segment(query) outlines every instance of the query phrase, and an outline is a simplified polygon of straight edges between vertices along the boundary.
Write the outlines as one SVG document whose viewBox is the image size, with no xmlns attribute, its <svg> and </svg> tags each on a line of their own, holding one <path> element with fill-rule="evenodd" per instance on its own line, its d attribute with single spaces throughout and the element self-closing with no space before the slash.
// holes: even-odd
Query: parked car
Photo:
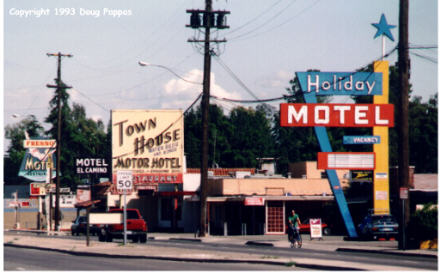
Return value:
<svg viewBox="0 0 440 273">
<path fill-rule="evenodd" d="M 133 240 L 131 241 L 136 242 L 147 243 L 147 232 L 148 230 L 146 221 L 142 217 L 138 209 L 127 209 L 127 238 Z M 121 222 L 121 224 L 112 224 L 102 225 L 100 229 L 99 236 L 99 241 L 104 241 L 111 242 L 115 238 L 123 238 L 124 234 L 124 226 Z M 123 209 L 111 209 L 108 213 L 123 213 Z"/>
<path fill-rule="evenodd" d="M 72 236 L 76 235 L 80 235 L 81 233 L 86 234 L 87 222 L 87 217 L 85 216 L 78 216 L 73 222 L 72 220 L 71 231 Z M 93 235 L 97 235 L 99 231 L 99 227 L 95 225 L 90 225 L 89 230 L 90 234 Z"/>
<path fill-rule="evenodd" d="M 303 221 L 301 221 L 301 225 L 299 226 L 300 230 L 300 233 L 310 233 L 310 219 L 308 218 Z M 322 234 L 325 235 L 329 235 L 331 234 L 331 230 L 329 226 L 321 220 Z"/>
<path fill-rule="evenodd" d="M 359 233 L 361 237 L 371 239 L 384 238 L 388 239 L 396 237 L 398 233 L 398 229 L 399 225 L 395 219 L 392 215 L 388 214 L 379 215 L 369 214 L 364 218 L 362 222 L 358 225 Z"/>
</svg>

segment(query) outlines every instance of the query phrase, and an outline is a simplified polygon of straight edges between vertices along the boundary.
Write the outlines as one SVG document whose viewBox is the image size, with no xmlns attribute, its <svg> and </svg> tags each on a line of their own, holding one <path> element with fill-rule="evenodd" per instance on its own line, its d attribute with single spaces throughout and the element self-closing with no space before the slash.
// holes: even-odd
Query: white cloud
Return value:
<svg viewBox="0 0 440 273">
<path fill-rule="evenodd" d="M 193 69 L 188 72 L 181 77 L 186 80 L 178 79 L 173 79 L 169 81 L 164 85 L 164 89 L 166 94 L 167 99 L 161 103 L 161 107 L 168 109 L 174 109 L 176 108 L 184 110 L 191 105 L 191 104 L 203 90 L 202 84 L 194 84 L 187 81 L 202 83 L 203 79 L 203 71 L 198 69 Z M 210 94 L 220 98 L 239 99 L 242 97 L 236 92 L 234 91 L 229 91 L 225 89 L 215 82 L 215 74 L 211 72 L 211 87 Z M 213 103 L 216 101 L 212 101 Z"/>
</svg>

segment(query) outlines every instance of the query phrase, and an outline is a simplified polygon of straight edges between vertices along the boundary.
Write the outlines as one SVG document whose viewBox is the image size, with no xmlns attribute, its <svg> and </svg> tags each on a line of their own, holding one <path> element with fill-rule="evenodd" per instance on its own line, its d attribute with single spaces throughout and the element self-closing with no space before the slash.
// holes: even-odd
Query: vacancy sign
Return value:
<svg viewBox="0 0 440 273">
<path fill-rule="evenodd" d="M 375 153 L 369 152 L 349 152 L 318 152 L 318 159 L 317 163 L 318 169 L 332 169 L 365 170 L 375 170 Z"/>
<path fill-rule="evenodd" d="M 394 127 L 394 105 L 390 104 L 328 104 L 282 103 L 280 106 L 280 125 L 284 127 L 314 127 L 318 126 L 327 127 L 372 127 L 377 126 L 390 127 Z"/>
</svg>

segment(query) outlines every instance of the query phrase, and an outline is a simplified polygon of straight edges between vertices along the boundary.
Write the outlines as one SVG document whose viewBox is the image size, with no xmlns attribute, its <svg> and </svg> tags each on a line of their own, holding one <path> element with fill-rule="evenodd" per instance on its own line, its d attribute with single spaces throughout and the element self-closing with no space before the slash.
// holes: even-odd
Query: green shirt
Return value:
<svg viewBox="0 0 440 273">
<path fill-rule="evenodd" d="M 289 216 L 288 219 L 290 224 L 290 222 L 293 223 L 294 228 L 295 227 L 298 227 L 298 219 L 300 217 L 296 214 L 293 215 L 295 216 Z"/>
</svg>

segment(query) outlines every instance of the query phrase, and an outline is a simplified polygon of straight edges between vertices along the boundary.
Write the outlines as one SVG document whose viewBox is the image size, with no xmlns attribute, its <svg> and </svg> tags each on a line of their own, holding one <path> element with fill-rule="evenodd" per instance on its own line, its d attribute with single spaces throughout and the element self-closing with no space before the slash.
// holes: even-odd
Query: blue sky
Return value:
<svg viewBox="0 0 440 273">
<path fill-rule="evenodd" d="M 88 116 L 108 122 L 111 109 L 186 109 L 201 91 L 201 86 L 183 81 L 164 69 L 156 67 L 141 67 L 136 63 L 141 60 L 168 67 L 185 79 L 198 82 L 202 81 L 203 57 L 198 47 L 186 41 L 201 34 L 184 26 L 190 22 L 186 9 L 204 9 L 204 0 L 126 0 L 87 1 L 47 0 L 41 1 L 5 0 L 3 8 L 4 30 L 4 124 L 15 123 L 28 114 L 35 114 L 41 123 L 48 114 L 48 104 L 53 95 L 53 89 L 46 88 L 46 84 L 53 84 L 56 76 L 56 57 L 47 57 L 46 53 L 60 52 L 73 54 L 74 58 L 62 58 L 62 80 L 73 87 L 70 91 L 71 101 L 85 105 Z M 213 37 L 229 41 L 218 46 L 219 60 L 212 58 L 212 94 L 221 97 L 237 99 L 254 99 L 228 72 L 221 63 L 230 69 L 258 99 L 273 98 L 286 94 L 285 89 L 296 72 L 313 68 L 323 71 L 353 72 L 379 58 L 381 54 L 381 38 L 374 39 L 376 29 L 370 24 L 378 23 L 383 12 L 389 24 L 398 25 L 399 0 L 350 0 L 213 0 L 214 9 L 228 10 L 232 13 L 227 18 L 229 29 L 214 32 Z M 438 9 L 436 0 L 410 1 L 409 41 L 412 45 L 437 46 L 438 34 Z M 415 95 L 423 97 L 425 101 L 438 91 L 437 49 L 411 50 L 411 82 Z M 36 18 L 35 14 L 26 18 L 14 15 L 17 10 L 29 11 L 49 8 L 50 14 Z M 75 8 L 75 16 L 56 16 L 55 8 Z M 103 14 L 104 8 L 123 11 L 127 14 L 118 18 Z M 396 42 L 386 41 L 387 52 L 396 46 L 398 39 L 398 27 L 391 30 Z M 81 10 L 100 10 L 100 17 L 81 16 Z M 223 106 L 227 111 L 237 105 L 213 100 Z M 397 59 L 396 52 L 386 59 L 393 65 Z M 277 108 L 280 101 L 272 104 Z"/>
</svg>

